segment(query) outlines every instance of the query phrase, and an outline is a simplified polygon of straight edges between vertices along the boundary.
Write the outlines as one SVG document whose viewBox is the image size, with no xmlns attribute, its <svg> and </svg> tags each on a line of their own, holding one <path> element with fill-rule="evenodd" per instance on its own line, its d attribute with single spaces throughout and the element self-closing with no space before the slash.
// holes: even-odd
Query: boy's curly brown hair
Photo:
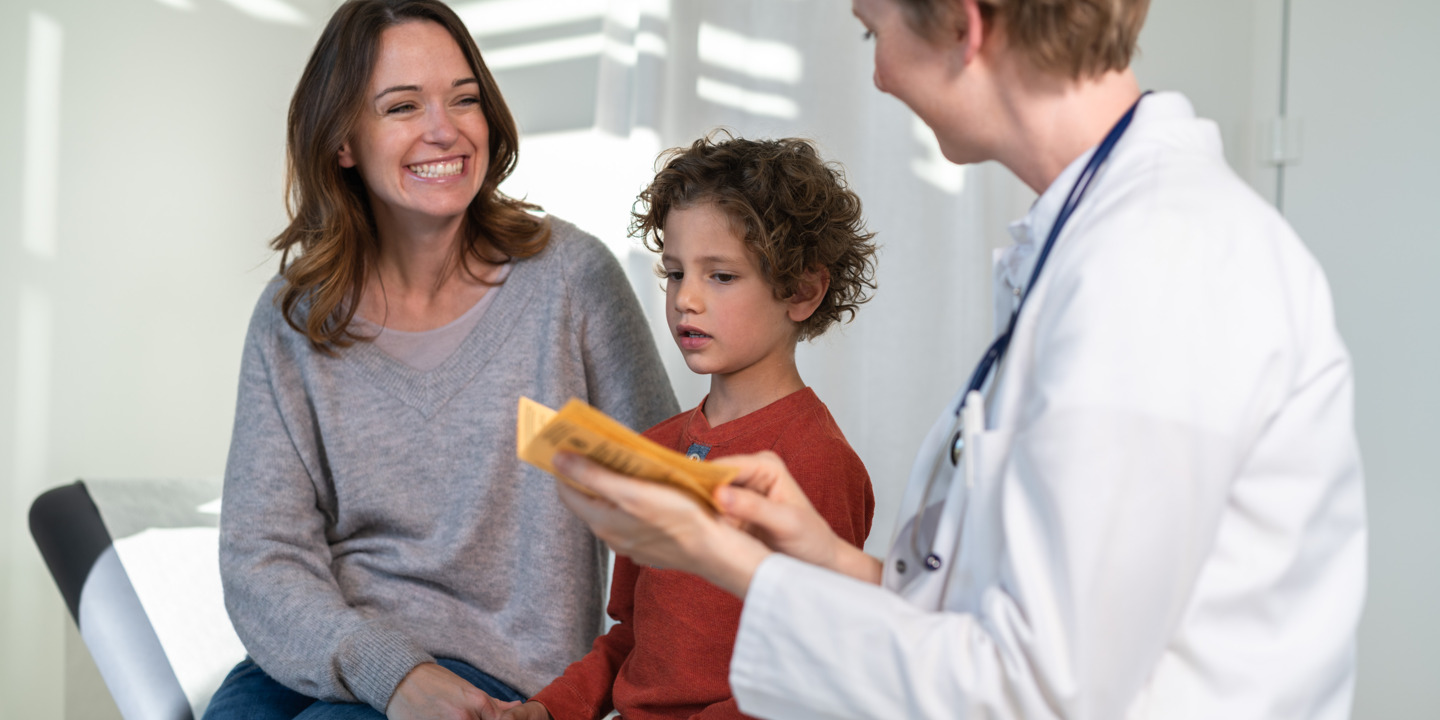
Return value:
<svg viewBox="0 0 1440 720">
<path fill-rule="evenodd" d="M 867 291 L 876 289 L 873 234 L 865 229 L 860 198 L 848 188 L 840 165 L 823 161 L 812 144 L 805 139 L 747 140 L 720 131 L 698 140 L 687 148 L 673 148 L 659 156 L 664 166 L 636 201 L 644 211 L 632 211 L 631 234 L 641 239 L 649 250 L 663 252 L 663 226 L 670 211 L 712 201 L 729 219 L 759 261 L 759 267 L 780 300 L 793 297 L 805 272 L 823 268 L 829 272 L 829 287 L 815 312 L 798 326 L 800 340 L 816 338 L 847 313 L 852 320 L 859 305 L 871 299 Z"/>
</svg>

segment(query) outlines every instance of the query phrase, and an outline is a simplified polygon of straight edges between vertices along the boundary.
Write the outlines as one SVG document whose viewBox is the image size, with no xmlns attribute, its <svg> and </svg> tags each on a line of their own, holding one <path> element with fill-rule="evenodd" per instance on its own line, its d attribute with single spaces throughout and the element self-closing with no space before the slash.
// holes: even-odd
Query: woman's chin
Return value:
<svg viewBox="0 0 1440 720">
<path fill-rule="evenodd" d="M 469 208 L 470 202 L 452 201 L 453 202 L 416 204 L 389 208 L 389 212 L 376 212 L 382 228 L 388 225 L 400 228 L 408 228 L 417 231 L 428 231 L 438 226 L 443 226 L 463 218 Z M 395 222 L 387 223 L 378 216 L 388 215 Z"/>
</svg>

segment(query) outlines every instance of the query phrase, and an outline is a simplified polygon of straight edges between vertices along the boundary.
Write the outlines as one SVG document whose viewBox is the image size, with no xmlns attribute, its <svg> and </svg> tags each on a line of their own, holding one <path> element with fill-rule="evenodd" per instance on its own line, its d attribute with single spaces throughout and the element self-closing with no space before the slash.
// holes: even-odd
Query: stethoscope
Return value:
<svg viewBox="0 0 1440 720">
<path fill-rule="evenodd" d="M 977 424 L 983 426 L 983 412 L 977 404 L 983 404 L 983 389 L 1003 360 L 1014 332 L 1022 308 L 1037 280 L 1059 235 L 1088 190 L 1095 176 L 1129 126 L 1141 101 L 1150 91 L 1144 91 L 1105 136 L 1073 184 L 1040 251 L 1030 278 L 1010 316 L 1006 329 L 991 344 L 971 374 L 966 390 L 955 412 L 955 421 L 950 435 L 948 458 L 953 472 L 966 456 L 966 426 Z M 944 469 L 942 456 L 936 458 L 936 466 L 929 475 L 911 526 L 910 540 L 913 557 L 923 557 L 922 566 L 928 571 L 940 570 L 944 561 L 934 550 L 935 536 L 924 543 L 920 539 L 924 517 L 935 481 Z M 966 472 L 966 484 L 973 485 L 973 472 Z M 929 545 L 928 551 L 922 554 L 921 544 Z M 904 573 L 904 563 L 897 564 L 898 571 Z"/>
</svg>

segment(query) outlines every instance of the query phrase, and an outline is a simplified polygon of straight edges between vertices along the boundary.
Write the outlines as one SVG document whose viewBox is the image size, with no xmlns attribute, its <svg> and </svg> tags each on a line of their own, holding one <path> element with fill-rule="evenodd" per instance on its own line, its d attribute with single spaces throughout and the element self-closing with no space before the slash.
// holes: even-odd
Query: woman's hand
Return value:
<svg viewBox="0 0 1440 720">
<path fill-rule="evenodd" d="M 521 704 L 516 704 L 497 714 L 482 714 L 482 720 L 553 720 L 546 707 L 540 703 L 532 701 L 528 701 Z"/>
<path fill-rule="evenodd" d="M 505 702 L 494 699 L 454 673 L 435 663 L 422 663 L 410 671 L 396 688 L 385 710 L 388 720 L 469 720 L 498 717 L 503 711 L 519 705 L 518 701 Z"/>
<path fill-rule="evenodd" d="M 622 476 L 578 456 L 563 453 L 556 456 L 555 467 L 566 477 L 595 494 L 593 498 L 557 480 L 557 488 L 561 500 L 604 541 L 617 553 L 644 564 L 681 570 L 698 575 L 739 597 L 743 597 L 755 570 L 770 552 L 759 542 L 731 525 L 721 522 L 693 500 L 674 489 Z"/>
<path fill-rule="evenodd" d="M 880 563 L 840 538 L 813 506 L 778 455 L 768 451 L 756 454 L 735 456 L 718 459 L 714 463 L 737 467 L 740 471 L 731 485 L 717 490 L 716 499 L 726 516 L 773 550 L 812 564 L 878 584 L 880 577 Z"/>
</svg>

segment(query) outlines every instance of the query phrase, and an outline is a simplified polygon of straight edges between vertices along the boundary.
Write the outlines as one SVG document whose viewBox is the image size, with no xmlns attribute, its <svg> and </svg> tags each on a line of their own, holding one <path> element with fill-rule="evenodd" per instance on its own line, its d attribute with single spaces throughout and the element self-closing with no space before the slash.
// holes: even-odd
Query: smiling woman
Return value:
<svg viewBox="0 0 1440 720">
<path fill-rule="evenodd" d="M 381 36 L 381 51 L 352 138 L 343 144 L 338 154 L 340 167 L 357 169 L 366 185 L 381 235 L 448 227 L 458 221 L 477 195 L 488 169 L 488 125 L 481 109 L 479 84 L 462 52 L 443 27 L 426 21 L 393 26 Z"/>
<path fill-rule="evenodd" d="M 348 3 L 337 11 L 299 81 L 290 113 L 288 135 L 291 224 L 272 244 L 281 252 L 287 286 L 280 295 L 286 320 L 322 348 L 344 347 L 356 338 L 351 321 L 356 312 L 404 310 L 363 291 L 385 287 L 371 280 L 391 280 L 391 288 L 402 278 L 372 277 L 387 264 L 371 252 L 378 246 L 382 257 L 404 245 L 430 247 L 431 256 L 453 237 L 462 249 L 453 259 L 475 285 L 460 304 L 469 307 L 486 286 L 486 268 L 539 253 L 550 239 L 546 222 L 528 213 L 540 208 L 502 195 L 497 188 L 516 166 L 519 133 L 498 87 L 467 30 L 448 8 L 430 8 L 428 3 L 402 3 L 388 16 L 382 3 Z M 427 329 L 415 318 L 406 318 L 407 329 Z M 303 297 L 310 304 L 301 318 L 298 305 Z"/>
<path fill-rule="evenodd" d="M 584 652 L 599 629 L 604 552 L 593 536 L 564 510 L 541 471 L 521 468 L 513 450 L 516 401 L 521 394 L 554 406 L 578 396 L 631 426 L 647 427 L 676 412 L 676 403 L 635 297 L 614 256 L 592 236 L 496 189 L 517 163 L 517 127 L 469 34 L 454 13 L 437 0 L 351 0 L 336 11 L 315 49 L 292 100 L 288 132 L 290 224 L 272 244 L 282 255 L 280 272 L 255 307 L 246 343 L 222 508 L 221 567 L 227 610 L 249 654 L 212 697 L 206 718 L 468 716 L 532 693 Z"/>
</svg>

